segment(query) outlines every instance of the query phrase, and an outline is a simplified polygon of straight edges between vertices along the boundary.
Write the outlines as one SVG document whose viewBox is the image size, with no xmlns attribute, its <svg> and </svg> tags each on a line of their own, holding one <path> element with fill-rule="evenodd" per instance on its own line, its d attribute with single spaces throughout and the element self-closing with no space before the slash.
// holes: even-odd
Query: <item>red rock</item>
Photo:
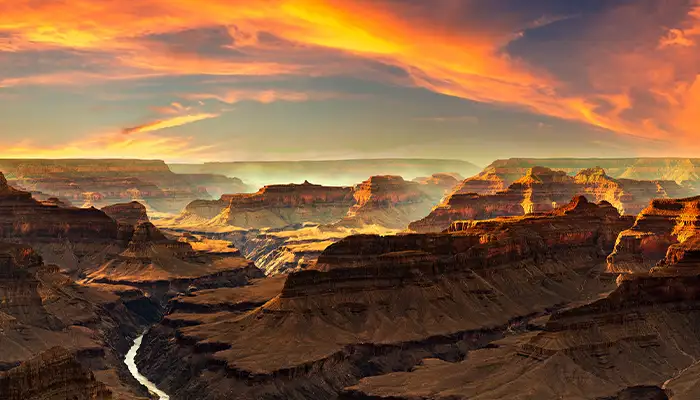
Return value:
<svg viewBox="0 0 700 400">
<path fill-rule="evenodd" d="M 79 363 L 75 355 L 64 348 L 54 347 L 21 364 L 21 365 L 6 372 L 0 372 L 0 398 L 7 400 L 87 400 L 112 399 L 112 392 L 106 388 L 104 384 L 96 380 L 94 374 Z"/>
<path fill-rule="evenodd" d="M 680 255 L 685 251 L 683 243 L 690 239 L 698 233 L 700 209 L 700 197 L 673 200 L 669 199 L 654 200 L 638 216 L 633 227 L 621 233 L 618 239 L 613 252 L 608 258 L 608 271 L 613 272 L 645 272 L 664 259 L 670 250 L 669 263 L 675 263 L 672 258 L 684 258 Z"/>
<path fill-rule="evenodd" d="M 582 194 L 588 196 L 596 202 L 605 200 L 617 207 L 622 213 L 635 215 L 652 199 L 662 197 L 686 195 L 688 190 L 671 181 L 635 181 L 627 179 L 612 179 L 600 168 L 592 168 L 580 171 L 577 175 L 572 177 L 561 171 L 555 171 L 542 167 L 534 167 L 529 169 L 525 175 L 512 183 L 506 190 L 491 194 L 482 195 L 464 192 L 469 188 L 483 188 L 481 179 L 466 180 L 457 190 L 431 211 L 428 216 L 409 225 L 409 229 L 418 232 L 431 232 L 445 230 L 452 221 L 462 219 L 486 219 L 501 216 L 522 215 L 526 213 L 550 210 L 565 202 L 574 195 Z"/>
<path fill-rule="evenodd" d="M 353 203 L 353 189 L 349 187 L 328 187 L 305 182 L 301 184 L 275 185 L 266 186 L 252 194 L 237 194 L 223 195 L 219 201 L 197 201 L 190 204 L 186 207 L 182 218 L 186 219 L 192 216 L 205 220 L 216 218 L 220 223 L 243 228 L 281 228 L 286 226 L 308 222 L 329 223 L 339 220 Z"/>
<path fill-rule="evenodd" d="M 119 239 L 125 241 L 129 241 L 133 235 L 136 228 L 140 223 L 146 222 L 150 222 L 147 211 L 145 206 L 138 202 L 132 202 L 128 203 L 116 204 L 104 207 L 101 210 L 118 223 L 119 229 Z"/>
<path fill-rule="evenodd" d="M 411 220 L 426 214 L 441 197 L 445 191 L 445 186 L 432 183 L 421 183 L 405 181 L 401 176 L 373 176 L 356 187 L 354 194 L 355 203 L 349 210 L 347 214 L 338 224 L 344 226 L 353 226 L 376 225 L 391 229 L 404 229 Z"/>
<path fill-rule="evenodd" d="M 382 374 L 411 368 L 422 358 L 439 356 L 457 361 L 462 351 L 474 348 L 495 337 L 514 319 L 540 312 L 556 305 L 599 293 L 615 286 L 614 282 L 598 276 L 619 232 L 632 222 L 607 203 L 596 205 L 577 197 L 566 207 L 547 213 L 464 224 L 447 233 L 409 234 L 394 236 L 360 235 L 348 237 L 328 247 L 319 258 L 315 268 L 292 273 L 287 278 L 280 295 L 244 315 L 196 310 L 180 320 L 187 320 L 187 326 L 157 326 L 148 336 L 149 359 L 139 364 L 153 381 L 164 386 L 173 396 L 211 398 L 216 396 L 209 389 L 215 381 L 244 400 L 269 396 L 291 398 L 310 393 L 316 398 L 333 398 L 346 386 L 367 374 Z M 203 374 L 202 367 L 214 364 L 222 366 L 221 370 Z M 174 375 L 188 377 L 175 383 L 166 377 Z"/>
<path fill-rule="evenodd" d="M 208 187 L 215 193 L 239 191 L 246 191 L 247 187 L 239 179 L 209 174 L 182 175 L 174 174 L 163 161 L 151 160 L 6 160 L 0 160 L 0 169 L 10 174 L 19 185 L 29 191 L 44 193 L 50 196 L 63 198 L 87 206 L 105 206 L 109 204 L 133 200 L 139 200 L 162 212 L 180 212 L 185 205 L 198 198 L 209 198 Z"/>
</svg>

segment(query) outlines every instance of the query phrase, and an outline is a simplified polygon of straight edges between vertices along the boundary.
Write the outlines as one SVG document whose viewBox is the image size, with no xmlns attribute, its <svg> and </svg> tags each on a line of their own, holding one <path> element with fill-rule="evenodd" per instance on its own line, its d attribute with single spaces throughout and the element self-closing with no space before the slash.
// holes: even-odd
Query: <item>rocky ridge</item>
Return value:
<svg viewBox="0 0 700 400">
<path fill-rule="evenodd" d="M 114 203 L 137 200 L 160 212 L 173 213 L 180 212 L 185 205 L 198 198 L 208 198 L 213 194 L 247 191 L 247 187 L 240 179 L 211 174 L 200 174 L 190 175 L 173 173 L 163 161 L 151 160 L 63 160 L 26 160 L 0 159 L 0 170 L 5 172 L 12 178 L 13 183 L 24 190 L 61 198 L 86 207 L 92 206 L 101 207 Z"/>
<path fill-rule="evenodd" d="M 680 197 L 688 195 L 691 191 L 671 181 L 638 181 L 610 178 L 602 168 L 592 168 L 579 171 L 575 176 L 569 176 L 563 171 L 556 171 L 543 167 L 532 167 L 522 176 L 509 185 L 507 189 L 492 194 L 492 182 L 499 182 L 491 172 L 486 172 L 484 181 L 477 177 L 468 179 L 424 218 L 410 224 L 409 229 L 418 232 L 438 232 L 447 228 L 452 221 L 470 219 L 485 219 L 502 216 L 514 216 L 549 210 L 563 204 L 574 195 L 586 195 L 597 201 L 606 201 L 614 205 L 621 212 L 627 215 L 635 215 L 654 198 Z M 475 190 L 482 188 L 489 194 L 480 194 L 466 191 L 471 188 Z"/>
<path fill-rule="evenodd" d="M 700 197 L 679 199 L 661 199 L 652 201 L 639 215 L 631 228 L 622 232 L 617 240 L 614 251 L 608 258 L 608 270 L 612 272 L 625 273 L 645 272 L 668 257 L 669 263 L 674 264 L 679 262 L 685 256 L 691 254 L 687 245 L 694 246 L 699 227 L 698 217 L 700 213 Z"/>
<path fill-rule="evenodd" d="M 365 376 L 410 369 L 423 358 L 434 357 L 455 361 L 463 358 L 466 352 L 500 336 L 515 321 L 614 286 L 613 279 L 594 279 L 603 269 L 605 256 L 611 251 L 618 233 L 633 223 L 608 203 L 593 204 L 576 197 L 570 204 L 553 212 L 522 217 L 455 225 L 450 233 L 389 236 L 360 235 L 348 237 L 328 247 L 319 257 L 316 267 L 290 274 L 278 295 L 260 307 L 233 316 L 198 310 L 188 315 L 186 324 L 160 324 L 145 337 L 148 350 L 138 363 L 148 377 L 177 398 L 197 393 L 202 399 L 218 399 L 234 393 L 240 398 L 333 398 L 346 386 Z"/>
</svg>

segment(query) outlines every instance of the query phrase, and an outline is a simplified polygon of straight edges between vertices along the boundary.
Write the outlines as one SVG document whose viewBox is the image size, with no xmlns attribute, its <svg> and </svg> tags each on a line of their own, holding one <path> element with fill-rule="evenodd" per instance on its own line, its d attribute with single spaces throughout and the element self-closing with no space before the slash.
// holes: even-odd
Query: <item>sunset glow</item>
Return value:
<svg viewBox="0 0 700 400">
<path fill-rule="evenodd" d="M 226 139 L 235 127 L 237 135 L 284 135 L 284 130 L 256 122 L 261 118 L 307 118 L 313 107 L 293 104 L 314 103 L 325 113 L 346 113 L 357 108 L 358 96 L 374 102 L 424 103 L 423 90 L 461 99 L 466 114 L 482 122 L 509 119 L 513 131 L 500 140 L 525 140 L 540 124 L 513 121 L 524 115 L 565 122 L 564 128 L 582 133 L 594 131 L 616 143 L 630 137 L 663 142 L 666 150 L 680 154 L 697 150 L 700 101 L 700 2 L 685 0 L 658 2 L 593 1 L 593 6 L 560 5 L 544 0 L 534 1 L 530 9 L 509 6 L 514 0 L 494 1 L 491 5 L 470 1 L 405 2 L 385 1 L 288 0 L 238 1 L 149 0 L 134 2 L 106 0 L 40 1 L 21 0 L 0 2 L 0 102 L 12 104 L 14 116 L 0 123 L 5 148 L 0 156 L 15 156 L 29 139 L 36 154 L 71 152 L 71 143 L 85 140 L 102 143 L 103 131 L 129 133 L 150 132 L 153 136 L 130 136 L 128 146 L 153 148 L 153 156 L 167 159 L 183 157 L 176 146 L 153 147 L 149 141 L 191 138 L 201 151 Z M 68 140 L 47 143 L 41 138 L 57 119 L 47 93 L 54 98 L 66 92 L 81 98 L 79 103 L 110 102 L 97 115 L 60 122 Z M 395 130 L 404 125 L 418 146 L 429 139 L 434 126 L 414 127 L 413 117 L 397 109 L 396 115 L 386 115 Z M 485 125 L 464 131 L 473 140 L 489 137 L 491 128 Z M 440 107 L 426 103 L 424 119 L 444 117 Z M 310 135 L 346 135 L 324 126 L 312 126 Z M 377 89 L 360 93 L 341 79 L 363 82 Z M 31 111 L 47 116 L 45 125 L 20 118 Z M 189 107 L 164 117 L 158 110 L 174 103 Z M 484 117 L 483 107 L 473 110 L 475 102 L 485 104 L 499 116 Z M 630 151 L 647 156 L 651 148 L 639 144 Z M 254 102 L 245 113 L 236 111 L 240 102 Z M 110 147 L 121 146 L 126 139 L 116 136 Z M 248 132 L 238 130 L 241 123 L 256 125 Z M 407 149 L 405 156 L 432 156 Z M 246 148 L 264 158 L 264 149 Z M 381 132 L 383 121 L 372 126 Z M 270 115 L 267 107 L 279 107 Z M 295 107 L 304 107 L 302 117 Z"/>
</svg>

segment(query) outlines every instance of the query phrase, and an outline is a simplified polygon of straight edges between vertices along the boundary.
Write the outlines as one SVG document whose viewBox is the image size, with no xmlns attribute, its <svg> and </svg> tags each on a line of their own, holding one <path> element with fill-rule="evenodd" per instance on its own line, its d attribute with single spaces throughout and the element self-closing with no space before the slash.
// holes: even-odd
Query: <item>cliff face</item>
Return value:
<svg viewBox="0 0 700 400">
<path fill-rule="evenodd" d="M 409 373 L 392 374 L 364 379 L 357 385 L 346 389 L 344 399 L 410 399 L 539 398 L 573 398 L 602 400 L 637 399 L 693 399 L 698 397 L 697 383 L 698 359 L 700 355 L 700 311 L 700 277 L 696 275 L 667 275 L 674 270 L 667 270 L 664 276 L 632 276 L 622 281 L 617 289 L 602 299 L 556 312 L 533 331 L 524 330 L 505 340 L 494 342 L 491 348 L 472 352 L 466 360 L 456 364 L 426 360 L 422 366 Z M 525 392 L 531 397 L 521 397 Z"/>
<path fill-rule="evenodd" d="M 696 236 L 699 227 L 698 216 L 700 212 L 700 197 L 673 200 L 654 200 L 638 216 L 633 227 L 621 233 L 618 239 L 613 252 L 608 258 L 608 270 L 612 272 L 644 272 L 667 257 L 671 263 L 681 259 L 689 261 L 693 253 L 683 244 Z"/>
<path fill-rule="evenodd" d="M 129 347 L 128 337 L 134 337 L 158 317 L 157 307 L 140 291 L 133 288 L 92 286 L 76 283 L 55 266 L 43 264 L 40 256 L 26 245 L 0 243 L 0 353 L 0 371 L 10 371 L 6 373 L 0 372 L 0 398 L 63 399 L 60 395 L 71 394 L 79 398 L 92 392 L 98 385 L 86 384 L 93 381 L 90 374 L 79 372 L 61 356 L 56 362 L 51 356 L 47 359 L 42 356 L 17 368 L 22 363 L 55 346 L 64 346 L 77 355 L 82 363 L 92 369 L 100 381 L 106 383 L 124 398 L 129 399 L 140 393 L 132 383 L 119 377 L 126 376 L 126 368 L 120 359 Z"/>
<path fill-rule="evenodd" d="M 374 176 L 356 186 L 354 194 L 355 203 L 349 210 L 344 218 L 340 221 L 338 225 L 360 227 L 366 225 L 377 225 L 392 229 L 404 229 L 409 222 L 428 213 L 433 206 L 444 194 L 448 189 L 442 180 L 434 181 L 430 180 L 424 183 L 405 181 L 401 176 Z"/>
<path fill-rule="evenodd" d="M 563 171 L 556 171 L 542 167 L 534 167 L 527 170 L 525 175 L 514 181 L 506 190 L 491 194 L 467 193 L 468 189 L 482 190 L 488 193 L 488 185 L 485 190 L 483 183 L 498 182 L 494 171 L 483 174 L 484 178 L 475 177 L 464 181 L 460 187 L 432 210 L 428 216 L 409 225 L 409 229 L 419 232 L 434 232 L 446 229 L 452 221 L 462 219 L 486 219 L 499 216 L 510 216 L 549 210 L 565 202 L 573 196 L 583 194 L 597 202 L 606 201 L 614 205 L 622 214 L 636 215 L 651 199 L 684 196 L 688 194 L 689 190 L 671 181 L 640 181 L 610 178 L 602 168 L 592 168 L 579 171 L 575 176 L 569 176 Z M 505 177 L 503 183 L 510 178 Z"/>
<path fill-rule="evenodd" d="M 6 372 L 0 372 L 0 398 L 7 400 L 63 400 L 67 399 L 84 400 L 112 399 L 112 392 L 106 388 L 104 384 L 96 380 L 94 374 L 79 363 L 75 355 L 61 347 L 55 347 L 39 354 L 35 357 L 22 363 L 21 365 Z"/>
<path fill-rule="evenodd" d="M 483 170 L 499 175 L 508 182 L 516 180 L 534 166 L 543 166 L 573 174 L 580 170 L 595 167 L 603 167 L 611 177 L 640 180 L 672 180 L 678 183 L 687 182 L 693 183 L 700 180 L 700 159 L 678 158 L 638 158 L 616 159 L 543 159 L 513 158 L 512 159 L 496 160 Z"/>
<path fill-rule="evenodd" d="M 113 245 L 118 235 L 118 224 L 100 210 L 68 207 L 55 202 L 41 202 L 33 199 L 30 193 L 15 189 L 7 185 L 4 178 L 0 173 L 0 240 L 29 243 L 47 259 L 66 269 L 76 269 L 81 261 L 101 252 Z"/>
<path fill-rule="evenodd" d="M 595 205 L 577 197 L 567 206 L 550 213 L 475 223 L 457 224 L 450 233 L 390 236 L 362 235 L 348 237 L 328 247 L 319 258 L 315 268 L 289 274 L 280 294 L 259 308 L 233 318 L 218 314 L 190 315 L 185 327 L 159 326 L 145 338 L 151 351 L 147 361 L 139 364 L 148 376 L 174 396 L 188 397 L 195 393 L 203 399 L 213 399 L 234 392 L 238 398 L 295 398 L 304 394 L 310 398 L 330 398 L 359 377 L 409 369 L 426 356 L 457 360 L 466 352 L 501 334 L 509 322 L 614 286 L 612 279 L 588 279 L 599 271 L 619 232 L 631 223 L 608 204 Z M 193 351 L 203 356 L 189 363 L 174 363 Z M 209 379 L 217 382 L 217 390 L 202 391 Z M 202 368 L 214 368 L 214 375 L 199 375 Z M 294 345 L 289 347 L 287 339 L 294 337 Z"/>
<path fill-rule="evenodd" d="M 195 199 L 209 197 L 208 189 L 215 193 L 247 191 L 247 187 L 239 179 L 210 174 L 180 175 L 174 174 L 163 161 L 139 160 L 5 160 L 0 160 L 0 169 L 9 174 L 17 185 L 25 190 L 62 198 L 87 207 L 91 206 L 100 207 L 110 204 L 132 200 L 139 200 L 162 212 L 178 212 L 188 203 Z"/>
<path fill-rule="evenodd" d="M 189 286 L 204 287 L 236 286 L 245 283 L 247 279 L 262 276 L 262 272 L 254 266 L 253 262 L 246 259 L 237 254 L 219 254 L 195 251 L 190 243 L 183 241 L 169 239 L 150 222 L 142 222 L 137 225 L 125 250 L 118 255 L 110 258 L 96 269 L 88 272 L 87 277 L 89 282 L 127 285 L 146 288 L 158 288 L 161 294 L 171 291 L 177 292 L 186 290 Z"/>
<path fill-rule="evenodd" d="M 64 207 L 57 203 L 41 202 L 33 199 L 30 193 L 18 190 L 8 186 L 4 177 L 0 172 L 0 238 L 11 238 L 16 237 L 52 240 L 59 238 L 71 240 L 77 240 L 89 238 L 104 239 L 116 237 L 116 223 L 100 211 L 93 209 L 81 209 L 69 207 Z"/>
<path fill-rule="evenodd" d="M 329 223 L 339 220 L 353 203 L 353 189 L 349 187 L 328 187 L 305 182 L 301 184 L 277 185 L 266 186 L 252 194 L 239 194 L 223 195 L 219 201 L 196 201 L 187 206 L 182 217 L 186 219 L 194 216 L 202 220 L 215 219 L 221 224 L 251 229 L 270 228 L 281 228 L 306 222 Z"/>
<path fill-rule="evenodd" d="M 116 204 L 104 207 L 101 210 L 111 218 L 117 222 L 119 232 L 118 239 L 122 241 L 127 241 L 131 240 L 137 226 L 141 223 L 146 222 L 150 222 L 147 211 L 145 206 L 138 202 L 126 203 Z"/>
</svg>

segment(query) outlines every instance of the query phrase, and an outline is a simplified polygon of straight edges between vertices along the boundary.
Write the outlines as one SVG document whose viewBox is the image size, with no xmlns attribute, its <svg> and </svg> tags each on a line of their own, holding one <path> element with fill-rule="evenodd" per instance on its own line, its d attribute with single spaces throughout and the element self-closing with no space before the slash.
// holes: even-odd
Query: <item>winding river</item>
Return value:
<svg viewBox="0 0 700 400">
<path fill-rule="evenodd" d="M 134 343 L 126 355 L 124 361 L 133 377 L 148 389 L 150 393 L 156 396 L 161 400 L 168 400 L 170 399 L 168 395 L 157 387 L 154 383 L 140 373 L 136 365 L 135 360 L 136 355 L 142 343 L 145 333 L 139 336 L 135 339 Z"/>
</svg>

